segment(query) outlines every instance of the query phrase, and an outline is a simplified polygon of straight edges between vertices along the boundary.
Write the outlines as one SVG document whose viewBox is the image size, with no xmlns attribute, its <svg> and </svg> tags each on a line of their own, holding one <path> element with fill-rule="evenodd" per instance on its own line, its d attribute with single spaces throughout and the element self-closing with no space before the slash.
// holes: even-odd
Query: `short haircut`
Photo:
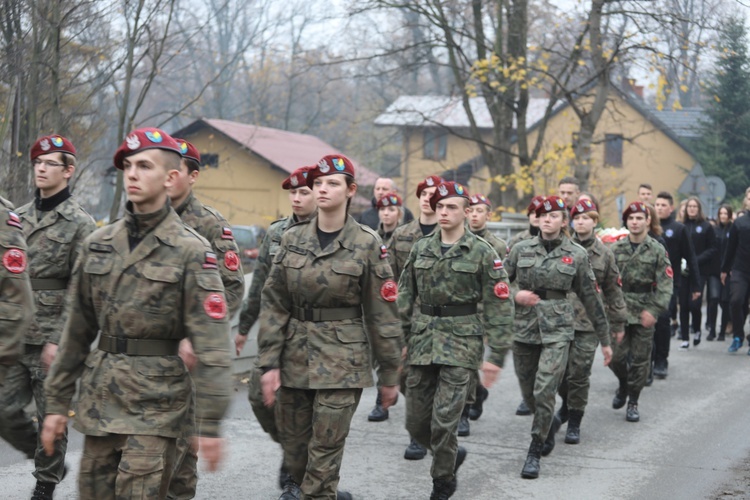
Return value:
<svg viewBox="0 0 750 500">
<path fill-rule="evenodd" d="M 185 161 L 186 166 L 188 170 L 188 173 L 191 173 L 195 171 L 199 171 L 200 167 L 199 163 L 195 160 L 191 158 L 183 157 L 183 161 Z"/>
<path fill-rule="evenodd" d="M 76 158 L 74 155 L 67 153 L 61 153 L 62 155 L 63 162 L 66 168 L 67 167 L 71 166 L 75 167 L 76 165 Z"/>
<path fill-rule="evenodd" d="M 648 189 L 649 191 L 653 191 L 652 185 L 647 183 L 643 183 L 639 185 L 638 190 L 642 189 Z"/>
<path fill-rule="evenodd" d="M 658 193 L 656 197 L 664 199 L 668 201 L 670 206 L 674 206 L 674 199 L 670 192 L 664 191 L 662 191 Z"/>
<path fill-rule="evenodd" d="M 181 165 L 182 157 L 177 153 L 173 151 L 165 150 L 161 149 L 157 149 L 161 156 L 163 165 L 166 171 L 175 170 L 181 170 Z"/>
<path fill-rule="evenodd" d="M 580 181 L 576 178 L 572 176 L 566 176 L 559 181 L 558 186 L 558 187 L 563 184 L 573 184 L 578 188 L 580 189 Z"/>
</svg>

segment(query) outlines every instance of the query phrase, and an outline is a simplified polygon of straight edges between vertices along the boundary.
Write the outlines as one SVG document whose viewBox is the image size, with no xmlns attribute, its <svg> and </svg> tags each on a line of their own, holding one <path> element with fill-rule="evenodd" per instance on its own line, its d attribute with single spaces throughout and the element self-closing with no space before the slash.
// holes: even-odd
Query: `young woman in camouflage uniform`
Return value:
<svg viewBox="0 0 750 500">
<path fill-rule="evenodd" d="M 564 201 L 556 196 L 549 196 L 535 211 L 540 220 L 540 237 L 520 242 L 512 247 L 504 266 L 512 283 L 516 306 L 513 350 L 514 364 L 523 397 L 533 413 L 532 438 L 527 458 L 522 471 L 522 477 L 532 479 L 538 477 L 540 469 L 540 456 L 549 454 L 554 446 L 554 435 L 562 423 L 554 415 L 555 397 L 567 365 L 570 344 L 574 337 L 574 307 L 568 299 L 568 293 L 572 291 L 580 298 L 594 326 L 594 330 L 599 337 L 609 334 L 609 327 L 604 308 L 586 251 L 566 236 L 569 219 Z"/>
<path fill-rule="evenodd" d="M 389 244 L 395 230 L 399 225 L 403 223 L 404 215 L 403 203 L 401 197 L 395 193 L 388 193 L 379 199 L 376 203 L 376 208 L 378 209 L 379 225 L 377 231 L 382 240 L 385 245 Z"/>
<path fill-rule="evenodd" d="M 397 397 L 403 340 L 395 301 L 398 291 L 387 256 L 386 247 L 374 231 L 357 223 L 347 212 L 349 202 L 356 192 L 353 164 L 343 156 L 325 156 L 308 174 L 307 185 L 312 188 L 319 211 L 313 218 L 290 227 L 284 234 L 263 291 L 259 339 L 259 362 L 264 400 L 268 406 L 277 401 L 276 414 L 279 435 L 290 477 L 280 499 L 291 500 L 301 497 L 321 499 L 352 498 L 337 490 L 346 437 L 363 388 L 373 385 L 371 357 L 377 359 L 383 406 L 387 409 Z"/>
</svg>

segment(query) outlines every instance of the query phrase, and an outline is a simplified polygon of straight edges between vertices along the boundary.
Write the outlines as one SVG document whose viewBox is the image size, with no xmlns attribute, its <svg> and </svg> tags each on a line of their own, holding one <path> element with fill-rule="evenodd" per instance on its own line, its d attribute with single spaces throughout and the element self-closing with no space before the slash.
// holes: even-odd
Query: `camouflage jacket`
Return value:
<svg viewBox="0 0 750 500">
<path fill-rule="evenodd" d="M 8 210 L 14 210 L 14 207 L 12 203 L 8 200 L 1 196 L 0 197 L 0 204 L 1 206 Z"/>
<path fill-rule="evenodd" d="M 396 228 L 388 245 L 389 260 L 395 277 L 399 279 L 412 248 L 416 241 L 424 236 L 420 226 L 419 217 L 414 220 Z"/>
<path fill-rule="evenodd" d="M 541 300 L 537 305 L 529 307 L 516 304 L 515 329 L 515 341 L 532 344 L 544 344 L 574 340 L 574 305 L 566 297 L 567 292 L 572 291 L 580 298 L 599 338 L 609 335 L 609 326 L 600 294 L 597 290 L 596 279 L 585 250 L 564 235 L 553 243 L 554 248 L 548 252 L 540 235 L 520 242 L 513 246 L 508 257 L 505 261 L 505 266 L 513 286 L 513 296 L 520 290 L 563 292 L 562 297 Z"/>
<path fill-rule="evenodd" d="M 664 247 L 649 236 L 633 250 L 629 238 L 624 238 L 615 242 L 611 247 L 617 265 L 621 271 L 622 289 L 627 307 L 627 324 L 641 324 L 640 314 L 643 310 L 647 310 L 656 318 L 667 309 L 673 292 L 673 272 Z"/>
<path fill-rule="evenodd" d="M 535 238 L 536 236 L 532 235 L 529 229 L 528 229 L 516 234 L 509 240 L 508 245 L 508 252 L 519 242 Z"/>
<path fill-rule="evenodd" d="M 498 237 L 493 233 L 485 227 L 485 228 L 473 233 L 489 243 L 495 250 L 500 258 L 503 259 L 507 256 L 508 246 L 504 240 Z"/>
<path fill-rule="evenodd" d="M 15 363 L 24 350 L 23 339 L 32 320 L 35 306 L 28 271 L 27 248 L 23 235 L 19 218 L 16 214 L 5 210 L 0 210 L 0 252 L 2 252 L 2 267 L 0 267 L 0 292 L 2 299 L 0 303 L 0 387 L 3 383 L 7 367 Z"/>
<path fill-rule="evenodd" d="M 512 339 L 512 322 L 514 307 L 509 291 L 507 275 L 497 254 L 488 243 L 467 230 L 462 238 L 443 255 L 441 251 L 441 236 L 439 231 L 421 239 L 414 245 L 400 279 L 398 303 L 402 326 L 408 347 L 408 363 L 414 365 L 444 364 L 478 370 L 483 358 L 485 336 L 490 350 L 488 361 L 501 367 Z M 424 314 L 420 305 L 438 306 L 482 304 L 475 314 L 441 317 Z"/>
<path fill-rule="evenodd" d="M 377 232 L 384 244 L 387 246 L 389 245 L 398 226 L 394 230 L 390 232 L 386 232 L 382 223 L 378 223 Z"/>
<path fill-rule="evenodd" d="M 59 350 L 45 383 L 47 413 L 66 415 L 76 388 L 76 380 L 81 377 L 75 427 L 85 435 L 136 434 L 182 437 L 192 428 L 184 423 L 195 412 L 199 434 L 206 436 L 218 436 L 220 422 L 230 401 L 229 319 L 216 257 L 207 241 L 182 222 L 167 203 L 164 208 L 152 214 L 135 215 L 128 210 L 124 218 L 93 233 L 84 243 L 66 304 L 69 314 Z M 178 355 L 134 355 L 107 352 L 90 346 L 99 333 L 122 339 L 180 340 L 189 337 L 199 362 L 191 375 Z M 143 239 L 130 251 L 129 237 Z"/>
<path fill-rule="evenodd" d="M 42 345 L 48 342 L 56 344 L 60 342 L 60 338 L 65 319 L 63 315 L 63 308 L 66 292 L 75 262 L 80 252 L 83 240 L 97 228 L 92 217 L 71 197 L 61 203 L 52 210 L 45 212 L 38 211 L 33 201 L 19 208 L 17 212 L 22 221 L 24 234 L 28 247 L 28 267 L 35 299 L 36 311 L 31 325 L 24 339 L 25 344 Z M 50 285 L 48 280 L 54 280 L 57 284 Z"/>
<path fill-rule="evenodd" d="M 191 193 L 176 210 L 182 221 L 196 231 L 211 244 L 212 249 L 221 263 L 218 267 L 224 286 L 230 317 L 234 316 L 241 307 L 244 294 L 244 275 L 239 254 L 239 250 L 232 234 L 230 225 L 218 211 L 203 204 Z"/>
<path fill-rule="evenodd" d="M 262 294 L 263 307 L 260 314 L 259 349 L 259 366 L 266 368 L 280 368 L 282 386 L 304 389 L 357 388 L 373 385 L 371 361 L 372 355 L 378 361 L 378 379 L 384 386 L 398 385 L 402 340 L 396 302 L 397 287 L 380 239 L 374 231 L 348 216 L 345 225 L 334 241 L 324 249 L 320 248 L 317 232 L 317 215 L 311 219 L 294 225 L 284 233 Z M 362 317 L 325 321 L 308 321 L 297 319 L 293 313 L 300 308 L 318 310 L 347 308 L 361 311 Z"/>
<path fill-rule="evenodd" d="M 587 250 L 589 260 L 599 286 L 603 294 L 603 298 L 610 326 L 611 332 L 623 332 L 627 318 L 627 310 L 622 291 L 619 271 L 612 251 L 595 236 L 581 243 L 575 234 L 574 241 Z M 575 322 L 575 330 L 581 332 L 593 332 L 594 328 L 592 323 L 589 319 L 583 304 L 572 291 L 568 296 L 573 303 L 576 317 Z M 599 337 L 600 343 L 604 346 L 610 346 L 610 334 Z"/>
<path fill-rule="evenodd" d="M 289 216 L 273 222 L 269 227 L 259 249 L 248 294 L 244 302 L 240 318 L 239 331 L 240 335 L 247 335 L 257 319 L 260 311 L 261 293 L 271 267 L 273 259 L 279 249 L 282 235 L 289 227 L 295 223 L 293 216 Z"/>
</svg>

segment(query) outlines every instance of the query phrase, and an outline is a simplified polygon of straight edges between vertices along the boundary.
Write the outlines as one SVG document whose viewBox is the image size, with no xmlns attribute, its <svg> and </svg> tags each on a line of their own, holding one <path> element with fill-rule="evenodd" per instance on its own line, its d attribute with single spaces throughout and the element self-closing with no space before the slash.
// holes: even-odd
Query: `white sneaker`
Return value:
<svg viewBox="0 0 750 500">
<path fill-rule="evenodd" d="M 680 349 L 683 350 L 688 350 L 689 346 L 689 341 L 683 341 L 680 346 Z"/>
</svg>

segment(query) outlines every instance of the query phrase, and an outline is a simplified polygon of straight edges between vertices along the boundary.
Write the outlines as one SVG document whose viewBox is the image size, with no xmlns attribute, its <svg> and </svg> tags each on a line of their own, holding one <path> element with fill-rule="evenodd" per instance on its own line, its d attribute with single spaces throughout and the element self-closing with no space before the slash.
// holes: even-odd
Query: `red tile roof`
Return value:
<svg viewBox="0 0 750 500">
<path fill-rule="evenodd" d="M 289 173 L 302 166 L 312 165 L 324 156 L 331 154 L 344 154 L 335 148 L 313 135 L 290 132 L 277 129 L 240 123 L 228 120 L 203 118 L 194 122 L 173 134 L 178 137 L 189 135 L 204 127 L 213 128 L 242 146 L 265 159 L 275 166 Z M 356 176 L 359 185 L 373 185 L 379 176 L 361 165 L 354 159 L 349 157 L 355 166 Z"/>
</svg>

